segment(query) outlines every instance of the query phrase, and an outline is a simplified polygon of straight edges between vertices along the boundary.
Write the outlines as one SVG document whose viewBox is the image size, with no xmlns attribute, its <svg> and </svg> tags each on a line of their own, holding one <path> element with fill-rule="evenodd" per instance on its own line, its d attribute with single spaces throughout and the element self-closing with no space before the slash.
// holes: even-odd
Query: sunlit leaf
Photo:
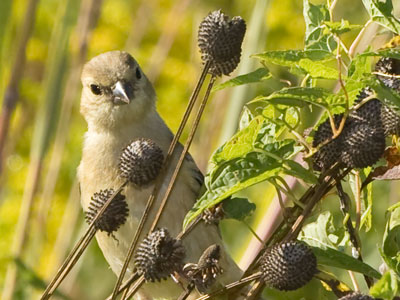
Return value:
<svg viewBox="0 0 400 300">
<path fill-rule="evenodd" d="M 394 272 L 393 271 L 389 271 L 382 275 L 381 279 L 376 282 L 370 289 L 370 295 L 378 299 L 391 300 L 397 295 L 399 282 L 398 283 L 398 278 Z"/>
<path fill-rule="evenodd" d="M 329 52 L 333 52 L 336 48 L 337 44 L 334 37 L 332 33 L 326 33 L 324 24 L 326 21 L 330 21 L 330 17 L 328 8 L 324 5 L 316 5 L 312 4 L 309 0 L 303 0 L 303 13 L 306 25 L 305 45 L 305 49 L 317 49 Z"/>
<path fill-rule="evenodd" d="M 218 85 L 213 88 L 213 91 L 216 91 L 221 90 L 228 87 L 232 87 L 242 85 L 244 84 L 255 83 L 269 79 L 271 76 L 267 68 L 260 68 L 250 73 L 242 75 L 240 75 L 225 82 Z"/>
</svg>

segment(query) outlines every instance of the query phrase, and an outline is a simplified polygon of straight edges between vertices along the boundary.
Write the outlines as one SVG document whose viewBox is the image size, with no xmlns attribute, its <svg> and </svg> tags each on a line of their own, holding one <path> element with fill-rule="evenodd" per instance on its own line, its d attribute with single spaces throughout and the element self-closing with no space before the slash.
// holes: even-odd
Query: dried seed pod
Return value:
<svg viewBox="0 0 400 300">
<path fill-rule="evenodd" d="M 185 265 L 183 269 L 183 273 L 187 279 L 194 283 L 197 290 L 201 293 L 206 293 L 209 288 L 214 284 L 217 276 L 223 272 L 219 265 L 220 255 L 220 246 L 215 244 L 209 247 L 204 251 L 199 260 L 198 264 L 190 263 Z"/>
<path fill-rule="evenodd" d="M 275 245 L 271 248 L 267 249 L 262 258 L 261 263 L 262 278 L 268 286 L 284 291 L 296 290 L 309 282 L 317 272 L 317 263 L 316 258 L 311 249 L 304 244 L 299 242 L 292 241 Z"/>
<path fill-rule="evenodd" d="M 101 217 L 96 221 L 94 225 L 96 229 L 107 232 L 109 235 L 118 230 L 119 227 L 125 223 L 129 212 L 128 206 L 125 200 L 125 196 L 119 193 L 111 202 Z M 93 194 L 87 211 L 85 215 L 85 218 L 88 224 L 92 223 L 93 220 L 105 203 L 114 193 L 114 189 L 107 189 Z"/>
<path fill-rule="evenodd" d="M 246 29 L 245 21 L 240 17 L 235 17 L 231 19 L 219 10 L 213 12 L 206 16 L 199 26 L 198 39 L 198 44 L 202 55 L 202 59 L 204 62 L 209 61 L 212 63 L 208 72 L 216 76 L 228 75 L 235 69 L 240 61 L 241 51 L 241 46 Z"/>
<path fill-rule="evenodd" d="M 400 60 L 392 58 L 387 57 L 383 57 L 378 60 L 378 61 L 375 66 L 375 71 L 380 73 L 383 75 L 378 75 L 377 77 L 388 87 L 400 91 L 400 78 L 396 78 L 396 77 L 392 75 L 400 75 Z"/>
<path fill-rule="evenodd" d="M 145 280 L 153 282 L 156 281 L 161 281 L 162 279 L 166 279 L 175 272 L 181 271 L 183 266 L 183 261 L 185 257 L 185 250 L 181 241 L 171 237 L 167 229 L 162 228 L 157 230 L 156 230 L 147 236 L 139 246 L 135 256 L 135 265 L 139 274 L 144 276 Z"/>
<path fill-rule="evenodd" d="M 395 89 L 400 93 L 400 78 L 394 77 L 400 75 L 400 60 L 386 57 L 381 57 L 378 61 L 375 67 L 375 71 L 386 75 L 379 75 L 377 76 L 387 87 Z M 395 134 L 400 136 L 400 116 L 387 106 L 383 105 L 381 117 L 385 132 L 386 136 Z"/>
<path fill-rule="evenodd" d="M 119 167 L 120 171 L 120 176 L 131 181 L 133 183 L 140 187 L 145 186 L 151 182 L 157 177 L 161 170 L 164 158 L 161 148 L 153 141 L 149 139 L 141 138 L 133 141 L 125 148 L 123 150 L 120 157 Z"/>
<path fill-rule="evenodd" d="M 328 169 L 334 164 L 339 161 L 340 156 L 341 152 L 342 142 L 341 135 L 320 148 L 313 156 L 313 168 L 319 171 Z M 332 138 L 333 134 L 329 118 L 326 121 L 320 124 L 314 136 L 312 147 L 318 147 L 322 143 Z M 334 116 L 335 127 L 338 128 L 343 117 L 343 114 Z"/>
<path fill-rule="evenodd" d="M 340 298 L 339 300 L 374 300 L 376 299 L 372 297 L 367 295 L 362 294 L 357 292 L 352 292 L 354 293 L 347 294 L 347 295 Z"/>
<path fill-rule="evenodd" d="M 352 168 L 363 168 L 374 165 L 383 155 L 385 147 L 385 140 L 384 131 L 382 126 L 375 126 L 367 123 L 357 122 L 353 122 L 343 134 L 343 145 L 341 159 L 346 166 Z"/>
</svg>

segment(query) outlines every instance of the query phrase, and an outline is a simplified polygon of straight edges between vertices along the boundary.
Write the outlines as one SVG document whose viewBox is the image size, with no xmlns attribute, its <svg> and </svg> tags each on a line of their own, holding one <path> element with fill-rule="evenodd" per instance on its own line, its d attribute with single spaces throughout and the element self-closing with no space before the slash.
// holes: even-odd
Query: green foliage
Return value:
<svg viewBox="0 0 400 300">
<path fill-rule="evenodd" d="M 363 3 L 369 14 L 372 20 L 389 29 L 397 34 L 400 34 L 400 21 L 393 16 L 393 5 L 391 0 L 377 1 L 379 0 L 363 0 Z"/>
<path fill-rule="evenodd" d="M 256 205 L 253 203 L 249 202 L 249 200 L 245 198 L 229 198 L 224 201 L 222 207 L 224 211 L 225 216 L 229 219 L 230 218 L 238 220 L 238 221 L 242 221 L 249 217 L 254 211 L 256 209 Z"/>
<path fill-rule="evenodd" d="M 381 279 L 374 284 L 370 289 L 370 295 L 378 299 L 391 300 L 398 294 L 398 276 L 392 271 L 387 271 L 386 273 L 382 275 Z"/>
</svg>

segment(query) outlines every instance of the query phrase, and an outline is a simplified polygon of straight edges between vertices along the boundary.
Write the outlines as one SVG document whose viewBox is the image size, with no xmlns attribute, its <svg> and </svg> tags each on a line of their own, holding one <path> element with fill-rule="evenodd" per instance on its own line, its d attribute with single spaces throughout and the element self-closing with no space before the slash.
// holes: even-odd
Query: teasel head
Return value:
<svg viewBox="0 0 400 300">
<path fill-rule="evenodd" d="M 171 274 L 182 271 L 183 265 L 183 261 L 185 257 L 185 250 L 182 244 L 181 240 L 176 239 L 171 237 L 167 229 L 163 228 L 154 231 L 146 237 L 137 249 L 134 260 L 137 271 L 139 275 L 143 275 L 146 281 L 160 281 L 163 279 L 167 279 Z"/>
<path fill-rule="evenodd" d="M 318 271 L 317 268 L 317 261 L 315 256 L 309 247 L 302 243 L 294 241 L 277 244 L 266 250 L 262 258 L 261 263 L 262 278 L 267 285 L 278 290 L 287 291 L 299 289 L 309 282 Z"/>
<path fill-rule="evenodd" d="M 95 229 L 106 232 L 110 235 L 119 229 L 119 227 L 125 224 L 129 211 L 128 205 L 125 200 L 125 196 L 120 193 L 118 193 L 115 198 L 114 198 L 101 216 L 97 220 L 94 224 Z M 114 193 L 114 189 L 107 189 L 105 190 L 101 190 L 93 194 L 88 209 L 85 214 L 85 218 L 88 224 L 91 224 L 97 214 L 101 209 L 107 201 Z"/>
<path fill-rule="evenodd" d="M 120 157 L 119 168 L 121 177 L 128 180 L 136 185 L 140 187 L 146 186 L 154 180 L 159 174 L 161 170 L 164 158 L 162 149 L 152 140 L 143 138 L 140 138 L 133 141 L 126 147 L 123 150 Z"/>
<path fill-rule="evenodd" d="M 201 293 L 207 293 L 207 290 L 215 283 L 217 276 L 223 272 L 223 271 L 219 265 L 219 261 L 221 257 L 220 246 L 216 244 L 209 247 L 204 251 L 199 260 L 197 264 L 189 263 L 184 266 L 183 271 L 184 276 L 194 284 L 197 290 Z"/>
<path fill-rule="evenodd" d="M 375 298 L 371 297 L 372 296 L 362 294 L 358 292 L 352 292 L 340 298 L 339 300 L 375 300 Z"/>
<path fill-rule="evenodd" d="M 206 16 L 199 26 L 198 37 L 198 42 L 203 62 L 209 61 L 211 65 L 210 66 L 209 72 L 215 76 L 228 75 L 235 69 L 240 61 L 241 51 L 241 47 L 244 37 L 246 29 L 245 21 L 239 16 L 234 17 L 231 19 L 219 10 L 213 12 Z"/>
</svg>

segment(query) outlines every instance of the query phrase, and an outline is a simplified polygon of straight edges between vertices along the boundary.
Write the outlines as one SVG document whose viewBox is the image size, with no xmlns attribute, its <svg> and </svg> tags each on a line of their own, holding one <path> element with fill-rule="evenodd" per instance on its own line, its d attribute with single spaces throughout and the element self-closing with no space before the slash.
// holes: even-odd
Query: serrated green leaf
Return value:
<svg viewBox="0 0 400 300">
<path fill-rule="evenodd" d="M 312 184 L 314 184 L 318 182 L 318 178 L 315 176 L 314 172 L 305 168 L 300 164 L 295 161 L 291 160 L 287 160 L 289 161 L 285 161 L 285 168 L 284 173 L 291 176 L 301 179 L 306 182 Z"/>
<path fill-rule="evenodd" d="M 299 239 L 305 242 L 311 246 L 320 247 L 320 248 L 327 247 L 335 248 L 339 247 L 343 247 L 348 244 L 349 238 L 347 231 L 342 227 L 344 226 L 338 227 L 335 226 L 332 214 L 329 212 L 324 212 L 319 215 L 317 220 L 304 226 L 302 230 L 299 235 Z"/>
<path fill-rule="evenodd" d="M 398 283 L 398 278 L 394 272 L 393 271 L 389 271 L 382 275 L 381 279 L 376 282 L 370 289 L 370 295 L 376 298 L 387 300 L 392 300 L 397 294 L 399 281 Z"/>
<path fill-rule="evenodd" d="M 342 19 L 341 22 L 334 22 L 326 21 L 322 23 L 328 28 L 326 29 L 330 31 L 324 31 L 325 34 L 334 33 L 338 35 L 348 32 L 354 29 L 358 29 L 362 27 L 363 26 L 359 25 L 350 24 L 349 21 L 345 20 Z"/>
<path fill-rule="evenodd" d="M 223 201 L 222 207 L 226 218 L 230 218 L 235 219 L 239 221 L 243 221 L 244 220 L 248 217 L 255 211 L 256 207 L 256 205 L 248 200 L 247 198 L 230 198 Z"/>
<path fill-rule="evenodd" d="M 328 79 L 337 80 L 339 76 L 339 72 L 334 68 L 327 66 L 326 63 L 316 62 L 309 59 L 304 59 L 300 60 L 298 65 L 305 73 L 309 74 L 312 78 L 319 79 Z"/>
<path fill-rule="evenodd" d="M 333 94 L 324 89 L 320 88 L 292 87 L 294 88 L 285 88 L 279 91 L 273 93 L 268 96 L 259 97 L 250 102 L 251 104 L 257 101 L 262 102 L 266 102 L 274 104 L 279 104 L 291 106 L 296 106 L 301 107 L 305 104 L 313 104 L 322 107 L 327 108 L 331 105 L 339 105 L 345 103 L 337 102 L 337 97 Z"/>
<path fill-rule="evenodd" d="M 388 57 L 398 59 L 400 59 L 400 49 L 398 48 L 387 48 L 385 49 L 384 49 L 376 51 L 367 51 L 356 56 L 355 58 L 360 57 L 379 56 Z"/>
<path fill-rule="evenodd" d="M 389 29 L 397 34 L 400 34 L 400 21 L 393 16 L 393 5 L 391 0 L 363 0 L 363 3 L 369 14 L 372 20 Z"/>
<path fill-rule="evenodd" d="M 323 50 L 319 49 L 312 49 L 308 50 L 286 50 L 268 51 L 261 53 L 252 55 L 252 56 L 261 60 L 267 62 L 283 66 L 289 66 L 287 67 L 295 66 L 300 60 L 304 59 L 308 59 L 314 61 L 325 61 L 335 59 L 335 57 L 328 51 Z"/>
<path fill-rule="evenodd" d="M 357 272 L 368 276 L 377 279 L 381 279 L 381 274 L 373 268 L 367 264 L 363 262 L 344 253 L 329 247 L 322 248 L 310 246 L 317 259 L 318 264 L 342 269 Z"/>
<path fill-rule="evenodd" d="M 221 90 L 228 87 L 240 86 L 241 85 L 260 82 L 271 78 L 272 77 L 268 69 L 264 68 L 260 68 L 256 70 L 247 74 L 241 75 L 238 76 L 225 82 L 215 86 L 212 91 L 216 91 Z"/>
<path fill-rule="evenodd" d="M 305 49 L 316 49 L 326 51 L 331 53 L 337 48 L 337 44 L 334 37 L 331 33 L 326 34 L 325 31 L 326 28 L 324 24 L 326 21 L 330 21 L 329 11 L 326 5 L 315 5 L 309 2 L 309 0 L 303 0 L 303 13 L 306 25 L 305 44 Z"/>
<path fill-rule="evenodd" d="M 283 164 L 300 149 L 295 147 L 295 141 L 290 139 L 278 140 L 276 133 L 280 127 L 261 116 L 258 116 L 250 122 L 249 126 L 240 131 L 229 141 L 214 153 L 212 160 L 214 166 L 205 178 L 206 191 L 196 203 L 192 210 L 186 216 L 184 222 L 185 227 L 205 209 L 215 205 L 235 193 L 243 189 L 255 184 L 269 179 L 275 177 L 283 171 Z"/>
</svg>

